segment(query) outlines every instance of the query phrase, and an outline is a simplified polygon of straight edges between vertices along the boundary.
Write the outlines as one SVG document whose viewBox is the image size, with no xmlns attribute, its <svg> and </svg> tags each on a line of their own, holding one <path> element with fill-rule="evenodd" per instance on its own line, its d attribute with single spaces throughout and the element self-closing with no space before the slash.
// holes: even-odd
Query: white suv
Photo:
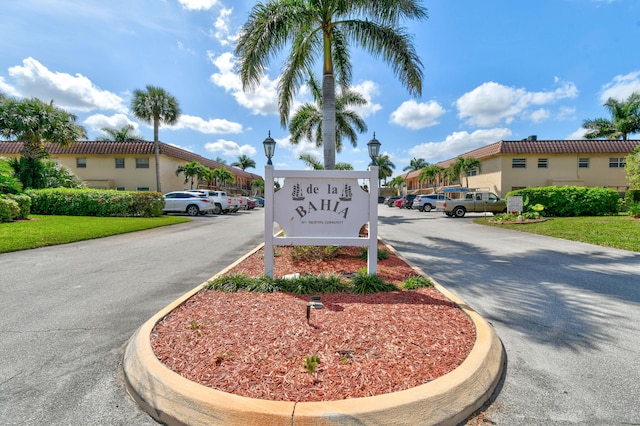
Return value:
<svg viewBox="0 0 640 426">
<path fill-rule="evenodd" d="M 442 194 L 421 194 L 423 195 L 418 195 L 413 199 L 412 209 L 417 209 L 422 212 L 428 212 L 436 208 L 436 200 L 445 200 L 450 199 Z"/>
</svg>

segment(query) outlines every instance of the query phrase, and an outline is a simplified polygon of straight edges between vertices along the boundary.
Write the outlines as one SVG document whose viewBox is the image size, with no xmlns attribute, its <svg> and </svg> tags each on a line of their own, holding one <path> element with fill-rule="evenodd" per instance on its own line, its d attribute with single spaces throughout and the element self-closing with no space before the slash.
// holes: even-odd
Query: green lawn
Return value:
<svg viewBox="0 0 640 426">
<path fill-rule="evenodd" d="M 568 240 L 577 241 L 626 250 L 640 252 L 640 220 L 621 215 L 617 216 L 577 217 L 550 218 L 544 222 L 536 223 L 510 224 L 496 224 L 491 222 L 491 217 L 475 219 L 474 222 L 486 225 L 549 236 Z"/>
<path fill-rule="evenodd" d="M 191 221 L 188 217 L 164 216 L 152 218 L 124 218 L 102 217 L 30 215 L 30 220 L 4 223 L 0 223 L 0 253 L 29 249 L 46 246 L 61 244 L 142 230 Z"/>
</svg>

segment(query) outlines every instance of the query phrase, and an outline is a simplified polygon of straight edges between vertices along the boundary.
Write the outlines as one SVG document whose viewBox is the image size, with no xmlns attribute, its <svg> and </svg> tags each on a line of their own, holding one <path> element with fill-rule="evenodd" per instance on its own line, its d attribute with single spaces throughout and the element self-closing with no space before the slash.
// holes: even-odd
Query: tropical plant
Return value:
<svg viewBox="0 0 640 426">
<path fill-rule="evenodd" d="M 221 164 L 225 164 L 226 166 L 227 162 L 226 160 L 221 158 L 222 157 L 217 156 L 213 161 L 217 162 Z"/>
<path fill-rule="evenodd" d="M 178 166 L 175 172 L 177 177 L 181 172 L 184 176 L 184 183 L 190 182 L 190 188 L 193 189 L 194 179 L 195 177 L 198 181 L 207 175 L 207 168 L 200 163 L 196 161 L 191 161 L 191 162 Z"/>
<path fill-rule="evenodd" d="M 156 172 L 156 191 L 161 193 L 161 184 L 159 164 L 159 140 L 158 136 L 160 123 L 171 125 L 176 124 L 181 114 L 180 108 L 177 99 L 161 88 L 150 85 L 147 85 L 145 91 L 138 89 L 134 90 L 131 105 L 131 109 L 135 117 L 147 123 L 153 124 L 154 130 L 154 149 Z"/>
<path fill-rule="evenodd" d="M 481 169 L 481 161 L 473 157 L 469 156 L 464 158 L 459 156 L 456 161 L 450 166 L 452 175 L 461 183 L 462 181 L 462 176 L 464 176 L 466 181 L 466 186 L 468 189 L 468 177 L 472 171 L 476 169 L 479 170 Z"/>
<path fill-rule="evenodd" d="M 67 167 L 61 164 L 58 164 L 51 160 L 41 160 L 42 167 L 41 171 L 44 182 L 43 188 L 84 188 L 85 186 L 82 180 Z"/>
<path fill-rule="evenodd" d="M 324 170 L 324 167 L 321 161 L 316 157 L 311 154 L 305 153 L 307 154 L 300 154 L 299 159 L 304 162 L 307 166 L 312 168 L 314 170 Z M 352 165 L 348 163 L 343 162 L 335 163 L 335 170 L 354 170 Z"/>
<path fill-rule="evenodd" d="M 238 157 L 238 161 L 231 163 L 231 166 L 240 168 L 240 169 L 244 171 L 248 168 L 255 168 L 256 164 L 254 160 L 250 158 L 246 155 L 241 155 Z"/>
<path fill-rule="evenodd" d="M 109 136 L 96 138 L 101 141 L 135 142 L 144 141 L 144 138 L 140 135 L 134 134 L 135 127 L 131 124 L 127 124 L 119 129 L 107 128 L 101 128 L 101 131 L 107 134 Z"/>
<path fill-rule="evenodd" d="M 629 154 L 626 158 L 625 170 L 627 174 L 627 179 L 633 188 L 640 189 L 640 146 L 637 146 L 631 154 Z"/>
<path fill-rule="evenodd" d="M 235 175 L 231 172 L 226 169 L 222 168 L 218 168 L 213 170 L 213 175 L 217 183 L 218 181 L 220 185 L 220 186 L 224 186 L 226 182 L 233 182 Z"/>
<path fill-rule="evenodd" d="M 604 138 L 611 139 L 620 139 L 627 140 L 627 135 L 640 132 L 640 92 L 634 92 L 624 102 L 610 97 L 603 106 L 611 113 L 611 119 L 602 118 L 590 119 L 583 120 L 583 128 L 588 130 L 584 136 L 588 139 Z"/>
<path fill-rule="evenodd" d="M 22 192 L 23 185 L 20 181 L 15 175 L 14 169 L 12 167 L 9 162 L 11 160 L 4 158 L 0 158 L 0 194 L 17 194 Z"/>
<path fill-rule="evenodd" d="M 378 168 L 378 177 L 380 181 L 384 180 L 385 186 L 387 182 L 387 179 L 393 175 L 393 170 L 395 169 L 395 165 L 390 159 L 389 155 L 382 155 L 376 158 L 376 164 Z"/>
<path fill-rule="evenodd" d="M 414 159 L 410 160 L 410 164 L 402 169 L 404 170 L 402 171 L 413 171 L 420 170 L 428 166 L 429 164 L 425 159 L 421 158 L 412 158 Z"/>
<path fill-rule="evenodd" d="M 352 78 L 352 66 L 349 56 L 352 43 L 376 56 L 380 56 L 391 65 L 394 72 L 411 94 L 420 95 L 422 88 L 422 64 L 415 50 L 411 35 L 398 25 L 402 19 L 427 19 L 427 12 L 419 0 L 272 0 L 265 3 L 260 2 L 253 7 L 246 22 L 241 29 L 235 53 L 238 60 L 237 67 L 244 91 L 258 86 L 269 63 L 286 45 L 290 45 L 290 51 L 279 79 L 279 110 L 282 127 L 286 126 L 294 94 L 309 77 L 313 63 L 322 60 L 322 142 L 324 146 L 324 165 L 327 170 L 335 169 L 336 137 L 336 100 L 335 81 L 339 81 L 344 90 L 350 86 Z"/>
<path fill-rule="evenodd" d="M 0 98 L 0 136 L 23 142 L 22 154 L 25 158 L 37 160 L 45 154 L 45 141 L 65 147 L 86 136 L 84 128 L 76 123 L 76 116 L 54 106 L 53 101 L 47 104 L 36 98 L 17 100 L 6 98 Z"/>
<path fill-rule="evenodd" d="M 418 177 L 418 181 L 421 183 L 425 182 L 428 184 L 430 183 L 434 185 L 440 181 L 440 177 L 443 170 L 441 167 L 434 164 L 432 164 L 422 168 Z"/>
<path fill-rule="evenodd" d="M 397 176 L 391 180 L 388 185 L 390 187 L 396 190 L 397 194 L 400 195 L 400 189 L 402 185 L 406 183 L 406 180 L 401 176 Z"/>
<path fill-rule="evenodd" d="M 263 180 L 259 179 L 256 179 L 251 182 L 251 187 L 256 189 L 255 190 L 254 195 L 265 192 L 264 191 L 265 185 Z"/>
<path fill-rule="evenodd" d="M 322 146 L 322 95 L 320 86 L 313 76 L 310 79 L 309 84 L 315 103 L 307 103 L 298 108 L 290 121 L 289 130 L 291 134 L 290 143 L 296 145 L 304 138 L 315 142 L 317 147 Z M 337 95 L 335 99 L 336 131 L 336 152 L 341 152 L 343 147 L 342 138 L 348 138 L 353 146 L 357 147 L 357 132 L 362 133 L 366 131 L 367 127 L 362 118 L 357 112 L 348 108 L 352 106 L 362 106 L 367 104 L 367 100 L 360 94 L 352 91 L 346 90 Z"/>
</svg>

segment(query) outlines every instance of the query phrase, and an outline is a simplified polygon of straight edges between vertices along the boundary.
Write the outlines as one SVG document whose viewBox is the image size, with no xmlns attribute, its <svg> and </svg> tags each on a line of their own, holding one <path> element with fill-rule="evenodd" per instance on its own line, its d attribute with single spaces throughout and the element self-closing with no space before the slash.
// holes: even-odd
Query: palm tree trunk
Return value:
<svg viewBox="0 0 640 426">
<path fill-rule="evenodd" d="M 336 136 L 335 99 L 335 81 L 333 73 L 324 73 L 323 78 L 322 90 L 323 104 L 322 137 L 324 152 L 324 164 L 325 170 L 335 170 Z"/>
<path fill-rule="evenodd" d="M 159 129 L 159 118 L 154 118 L 154 148 L 155 162 L 156 184 L 156 191 L 161 193 L 161 184 L 159 166 L 160 160 L 159 155 L 159 141 L 158 137 Z"/>
</svg>

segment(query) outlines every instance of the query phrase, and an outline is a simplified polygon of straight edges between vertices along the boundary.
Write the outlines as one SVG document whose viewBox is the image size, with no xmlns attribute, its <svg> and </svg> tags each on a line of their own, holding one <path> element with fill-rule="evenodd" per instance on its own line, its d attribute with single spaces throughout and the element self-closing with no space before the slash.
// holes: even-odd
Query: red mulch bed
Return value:
<svg viewBox="0 0 640 426">
<path fill-rule="evenodd" d="M 226 392 L 253 398 L 283 401 L 324 401 L 371 396 L 408 389 L 431 381 L 457 368 L 468 355 L 475 341 L 475 330 L 472 322 L 461 310 L 432 287 L 418 290 L 361 295 L 343 293 L 320 295 L 324 308 L 312 310 L 309 324 L 306 318 L 306 305 L 311 297 L 282 293 L 225 293 L 217 291 L 203 291 L 191 298 L 161 321 L 154 328 L 151 341 L 156 356 L 170 369 L 190 380 Z M 343 247 L 338 258 L 325 261 L 291 259 L 292 247 L 276 247 L 279 254 L 275 259 L 275 277 L 293 273 L 321 273 L 350 274 L 367 265 L 356 257 L 360 249 L 356 247 Z M 409 276 L 416 275 L 415 270 L 392 253 L 389 258 L 378 262 L 378 274 L 387 282 L 399 283 Z M 263 274 L 262 251 L 258 251 L 229 272 L 257 276 Z M 314 373 L 305 367 L 305 358 L 316 355 L 320 360 Z"/>
</svg>

